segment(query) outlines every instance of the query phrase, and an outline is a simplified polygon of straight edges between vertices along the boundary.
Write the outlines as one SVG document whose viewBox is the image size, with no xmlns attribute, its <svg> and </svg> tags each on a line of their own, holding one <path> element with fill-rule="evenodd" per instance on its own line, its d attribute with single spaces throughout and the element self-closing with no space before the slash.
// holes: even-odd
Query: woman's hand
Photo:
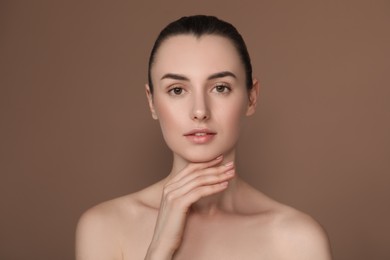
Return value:
<svg viewBox="0 0 390 260">
<path fill-rule="evenodd" d="M 204 163 L 191 163 L 188 165 L 175 176 L 167 182 L 164 186 L 160 208 L 154 234 L 145 259 L 152 259 L 155 257 L 159 259 L 171 259 L 176 250 L 179 248 L 184 230 L 187 214 L 191 205 L 203 197 L 218 193 L 227 188 L 228 180 L 234 177 L 234 167 L 232 162 L 221 166 L 222 156 L 211 161 Z"/>
</svg>

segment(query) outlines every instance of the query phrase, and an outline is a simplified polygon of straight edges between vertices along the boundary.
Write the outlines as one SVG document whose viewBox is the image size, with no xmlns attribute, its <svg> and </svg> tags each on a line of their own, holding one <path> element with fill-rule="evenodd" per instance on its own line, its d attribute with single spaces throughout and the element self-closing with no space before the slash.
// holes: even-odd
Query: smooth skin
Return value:
<svg viewBox="0 0 390 260">
<path fill-rule="evenodd" d="M 138 192 L 97 205 L 84 213 L 78 224 L 76 238 L 76 260 L 125 259 L 218 259 L 252 259 L 327 260 L 331 259 L 329 243 L 326 234 L 319 224 L 309 216 L 292 208 L 274 201 L 252 187 L 239 177 L 235 165 L 235 152 L 242 122 L 255 112 L 259 90 L 259 83 L 254 79 L 252 90 L 248 91 L 245 85 L 245 72 L 237 52 L 229 40 L 220 36 L 208 35 L 197 38 L 191 35 L 179 35 L 167 39 L 158 50 L 155 63 L 152 68 L 153 92 L 146 85 L 146 92 L 153 119 L 159 120 L 165 141 L 173 153 L 173 163 L 171 172 L 166 178 Z M 187 138 L 185 134 L 196 129 L 206 129 L 215 135 L 209 140 L 197 144 Z"/>
</svg>

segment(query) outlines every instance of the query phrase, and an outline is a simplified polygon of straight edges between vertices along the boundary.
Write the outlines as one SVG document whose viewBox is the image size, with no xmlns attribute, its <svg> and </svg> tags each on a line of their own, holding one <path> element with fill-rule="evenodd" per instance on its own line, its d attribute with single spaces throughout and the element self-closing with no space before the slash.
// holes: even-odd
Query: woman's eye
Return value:
<svg viewBox="0 0 390 260">
<path fill-rule="evenodd" d="M 170 93 L 168 94 L 175 95 L 181 95 L 183 92 L 184 91 L 183 88 L 177 87 L 175 87 L 173 88 L 168 91 Z"/>
<path fill-rule="evenodd" d="M 228 93 L 232 90 L 227 86 L 225 85 L 218 85 L 214 87 L 215 91 L 219 93 Z"/>
</svg>

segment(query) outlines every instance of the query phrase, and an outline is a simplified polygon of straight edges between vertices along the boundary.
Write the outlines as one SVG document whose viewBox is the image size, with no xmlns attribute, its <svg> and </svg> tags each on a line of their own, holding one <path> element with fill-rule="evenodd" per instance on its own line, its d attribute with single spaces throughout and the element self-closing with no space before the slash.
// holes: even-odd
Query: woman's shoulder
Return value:
<svg viewBox="0 0 390 260">
<path fill-rule="evenodd" d="M 123 218 L 130 219 L 136 216 L 137 208 L 140 208 L 140 204 L 136 197 L 136 193 L 134 193 L 105 201 L 100 203 L 90 208 L 83 212 L 78 222 L 77 229 L 77 233 L 90 233 L 89 231 L 99 232 L 108 234 L 114 232 L 117 226 L 121 223 Z"/>
<path fill-rule="evenodd" d="M 311 216 L 294 208 L 282 204 L 275 212 L 275 220 L 273 224 L 274 233 L 277 238 L 275 241 L 275 245 L 284 250 L 279 252 L 288 259 L 331 259 L 331 253 L 329 240 L 324 228 Z M 291 258 L 291 256 L 296 256 L 296 258 Z"/>
<path fill-rule="evenodd" d="M 80 218 L 80 222 L 90 221 L 94 222 L 99 221 L 115 220 L 125 214 L 128 215 L 132 213 L 132 209 L 136 208 L 138 205 L 137 201 L 135 198 L 134 194 L 127 195 L 105 201 L 93 206 L 85 211 Z"/>
<path fill-rule="evenodd" d="M 310 215 L 292 207 L 279 202 L 267 196 L 254 188 L 249 188 L 252 200 L 251 207 L 255 209 L 254 216 L 256 220 L 258 233 L 263 233 L 266 231 L 268 237 L 271 238 L 273 247 L 278 254 L 278 259 L 331 259 L 330 248 L 328 237 L 323 227 Z M 296 258 L 291 257 L 296 255 Z"/>
<path fill-rule="evenodd" d="M 152 203 L 149 203 L 148 198 L 152 192 L 149 187 L 142 190 L 122 196 L 102 202 L 88 209 L 82 214 L 80 218 L 80 222 L 98 222 L 100 221 L 117 223 L 123 218 L 127 220 L 134 218 L 136 218 L 141 215 L 143 211 L 152 209 L 153 207 Z"/>
<path fill-rule="evenodd" d="M 78 222 L 76 230 L 76 251 L 77 259 L 107 259 L 116 256 L 121 260 L 122 249 L 118 246 L 123 237 L 129 236 L 133 236 L 138 233 L 139 229 L 142 228 L 145 222 L 145 215 L 150 217 L 154 211 L 144 198 L 147 197 L 148 191 L 143 190 L 137 192 L 109 200 L 98 204 L 85 211 L 81 216 Z"/>
</svg>

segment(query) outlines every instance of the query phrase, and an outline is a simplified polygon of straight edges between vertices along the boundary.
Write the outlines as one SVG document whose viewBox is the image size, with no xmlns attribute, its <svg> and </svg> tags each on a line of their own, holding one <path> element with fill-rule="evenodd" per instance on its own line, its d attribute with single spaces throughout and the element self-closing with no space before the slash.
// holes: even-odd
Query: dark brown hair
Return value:
<svg viewBox="0 0 390 260">
<path fill-rule="evenodd" d="M 225 37 L 230 40 L 231 40 L 238 52 L 245 69 L 246 77 L 246 85 L 248 89 L 252 89 L 252 68 L 249 54 L 245 43 L 241 35 L 233 25 L 217 18 L 213 16 L 199 15 L 183 17 L 167 25 L 159 34 L 155 42 L 150 55 L 148 67 L 148 83 L 151 91 L 153 94 L 153 83 L 151 77 L 151 68 L 155 60 L 156 53 L 163 41 L 173 36 L 185 34 L 191 34 L 197 37 L 200 37 L 204 35 L 217 35 Z"/>
</svg>

